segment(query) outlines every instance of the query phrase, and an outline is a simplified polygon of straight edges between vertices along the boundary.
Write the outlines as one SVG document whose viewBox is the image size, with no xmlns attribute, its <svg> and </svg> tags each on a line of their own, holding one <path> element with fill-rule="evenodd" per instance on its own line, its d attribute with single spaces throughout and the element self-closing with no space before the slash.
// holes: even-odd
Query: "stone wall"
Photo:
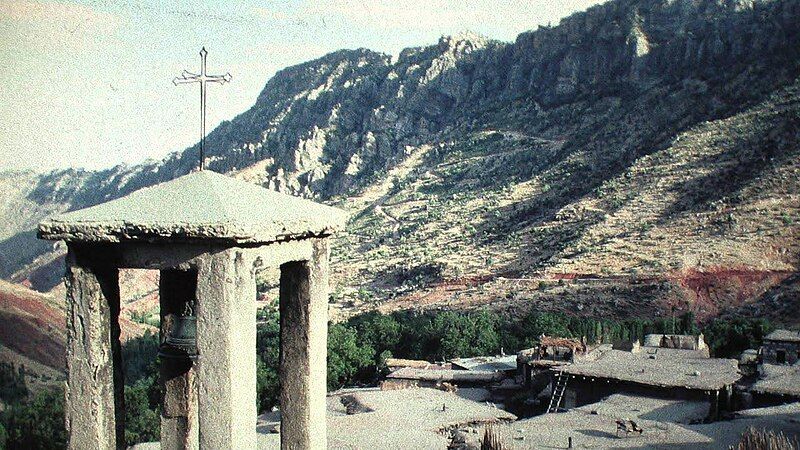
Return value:
<svg viewBox="0 0 800 450">
<path fill-rule="evenodd" d="M 800 358 L 800 342 L 778 341 L 765 340 L 762 349 L 762 357 L 764 363 L 775 364 L 782 364 L 784 363 L 793 364 L 797 363 Z"/>
</svg>

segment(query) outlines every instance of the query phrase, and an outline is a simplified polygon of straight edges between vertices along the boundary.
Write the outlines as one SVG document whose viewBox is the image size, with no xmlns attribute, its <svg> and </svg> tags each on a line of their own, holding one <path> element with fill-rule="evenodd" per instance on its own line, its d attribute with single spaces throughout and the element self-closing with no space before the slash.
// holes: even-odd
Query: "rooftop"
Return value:
<svg viewBox="0 0 800 450">
<path fill-rule="evenodd" d="M 91 242 L 217 240 L 238 243 L 261 243 L 328 235 L 343 228 L 347 217 L 343 211 L 304 199 L 280 193 L 207 170 L 192 173 L 164 183 L 141 189 L 123 197 L 96 206 L 65 213 L 39 223 L 38 236 L 44 239 Z"/>
<path fill-rule="evenodd" d="M 483 432 L 481 424 L 510 422 L 516 419 L 514 415 L 485 403 L 481 403 L 462 397 L 461 390 L 456 394 L 428 388 L 414 388 L 390 391 L 383 391 L 372 388 L 350 389 L 329 393 L 327 399 L 327 418 L 328 448 L 339 449 L 380 449 L 384 450 L 427 449 L 445 449 L 450 441 L 445 430 L 461 425 L 473 426 Z M 280 434 L 270 432 L 279 428 L 280 412 L 261 415 L 257 421 L 258 449 L 280 449 Z M 348 415 L 341 401 L 344 395 L 353 396 L 373 411 Z M 160 448 L 157 442 L 134 446 L 136 450 L 154 450 Z"/>
<path fill-rule="evenodd" d="M 750 390 L 761 393 L 800 396 L 800 366 L 796 365 L 791 366 L 783 365 L 763 364 L 759 369 L 759 378 Z"/>
<path fill-rule="evenodd" d="M 575 350 L 585 350 L 585 346 L 580 340 L 572 338 L 565 338 L 542 336 L 540 339 L 540 345 L 543 347 L 558 347 L 569 348 Z"/>
<path fill-rule="evenodd" d="M 647 347 L 672 348 L 691 350 L 698 350 L 707 348 L 702 335 L 687 335 L 665 334 L 649 334 L 644 337 L 642 346 Z"/>
<path fill-rule="evenodd" d="M 492 372 L 497 371 L 505 371 L 516 370 L 517 366 L 517 355 L 510 355 L 508 356 L 495 356 L 451 359 L 453 365 L 466 370 L 475 371 L 488 371 Z"/>
<path fill-rule="evenodd" d="M 631 352 L 616 350 L 606 350 L 593 359 L 568 365 L 563 367 L 564 372 L 573 375 L 612 379 L 659 387 L 682 387 L 690 389 L 716 390 L 732 384 L 741 377 L 736 360 L 709 358 L 703 356 L 702 352 L 664 348 L 649 348 L 636 352 Z"/>
<path fill-rule="evenodd" d="M 800 342 L 800 332 L 780 329 L 774 331 L 765 337 L 765 340 L 779 341 Z"/>
<path fill-rule="evenodd" d="M 409 367 L 404 367 L 386 375 L 386 379 L 395 379 L 414 380 L 434 382 L 476 382 L 476 383 L 501 381 L 505 377 L 502 373 L 494 371 L 460 370 L 445 369 L 437 370 L 420 369 Z"/>
<path fill-rule="evenodd" d="M 708 423 L 686 423 L 705 415 L 706 404 L 668 399 L 651 399 L 640 397 L 614 395 L 599 403 L 591 404 L 562 413 L 542 415 L 517 421 L 497 428 L 506 442 L 516 444 L 514 448 L 566 448 L 569 436 L 573 438 L 574 448 L 587 448 L 598 449 L 611 448 L 691 450 L 704 449 L 725 449 L 737 444 L 743 432 L 749 427 L 772 430 L 784 433 L 792 439 L 800 436 L 800 429 L 797 424 L 800 419 L 800 403 L 737 412 L 735 419 Z M 641 435 L 617 436 L 615 432 L 615 419 L 632 419 L 644 430 Z"/>
</svg>

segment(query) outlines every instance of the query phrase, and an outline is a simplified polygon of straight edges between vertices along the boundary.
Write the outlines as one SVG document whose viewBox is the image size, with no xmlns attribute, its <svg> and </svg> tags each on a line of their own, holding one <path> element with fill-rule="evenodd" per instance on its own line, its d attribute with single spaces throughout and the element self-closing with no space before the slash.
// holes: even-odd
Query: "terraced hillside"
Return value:
<svg viewBox="0 0 800 450">
<path fill-rule="evenodd" d="M 800 81 L 795 81 L 755 104 L 727 117 L 698 123 L 653 143 L 627 164 L 612 160 L 607 166 L 595 164 L 616 149 L 604 147 L 589 153 L 596 131 L 559 140 L 542 137 L 529 127 L 491 127 L 470 133 L 466 138 L 419 148 L 387 177 L 387 181 L 341 203 L 356 206 L 351 234 L 340 243 L 342 286 L 362 286 L 360 290 L 341 293 L 344 301 L 372 300 L 378 304 L 394 296 L 386 308 L 424 304 L 457 306 L 493 303 L 513 308 L 521 304 L 607 315 L 641 315 L 669 311 L 672 306 L 708 317 L 766 297 L 787 295 L 789 304 L 758 312 L 778 317 L 798 306 L 796 273 L 800 246 Z M 649 99 L 639 99 L 627 105 L 620 102 L 605 112 L 603 133 L 619 135 L 636 145 L 653 137 L 623 129 L 630 120 L 660 113 L 645 102 L 665 100 L 656 93 Z M 679 97 L 675 103 L 661 106 L 672 114 L 692 113 L 692 106 Z M 583 151 L 566 153 L 567 146 L 579 146 Z"/>
</svg>

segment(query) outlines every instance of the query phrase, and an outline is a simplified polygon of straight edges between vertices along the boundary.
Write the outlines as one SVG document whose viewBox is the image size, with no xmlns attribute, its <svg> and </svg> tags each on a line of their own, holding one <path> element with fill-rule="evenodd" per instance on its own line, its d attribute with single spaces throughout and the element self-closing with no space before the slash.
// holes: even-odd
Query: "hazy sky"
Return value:
<svg viewBox="0 0 800 450">
<path fill-rule="evenodd" d="M 160 157 L 193 144 L 199 139 L 199 88 L 195 85 L 172 86 L 171 80 L 183 70 L 199 71 L 199 50 L 204 45 L 209 51 L 208 64 L 210 74 L 232 73 L 232 84 L 209 86 L 208 130 L 250 107 L 268 79 L 281 68 L 312 59 L 338 49 L 363 47 L 396 55 L 405 47 L 434 44 L 440 36 L 471 30 L 496 39 L 512 41 L 518 33 L 552 22 L 602 1 L 594 0 L 451 0 L 329 0 L 318 2 L 299 0 L 255 2 L 210 1 L 108 0 L 54 1 L 0 0 L 0 169 L 32 169 L 40 171 L 71 166 L 95 169 Z"/>
</svg>

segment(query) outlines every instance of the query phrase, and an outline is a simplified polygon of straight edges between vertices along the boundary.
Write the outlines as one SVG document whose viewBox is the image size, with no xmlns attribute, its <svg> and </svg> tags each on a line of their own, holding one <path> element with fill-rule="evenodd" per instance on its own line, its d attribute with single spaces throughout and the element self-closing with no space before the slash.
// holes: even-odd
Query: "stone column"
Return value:
<svg viewBox="0 0 800 450">
<path fill-rule="evenodd" d="M 214 253 L 202 258 L 198 267 L 197 310 L 197 341 L 199 356 L 196 366 L 198 393 L 199 448 L 203 450 L 256 449 L 256 323 L 255 314 L 256 286 L 252 261 L 245 257 L 241 249 L 232 248 Z"/>
<path fill-rule="evenodd" d="M 118 272 L 116 268 L 98 268 L 88 265 L 91 261 L 86 256 L 79 258 L 74 247 L 70 246 L 65 277 L 68 307 L 67 324 L 67 345 L 66 349 L 68 378 L 65 393 L 65 423 L 69 439 L 68 448 L 73 450 L 94 449 L 105 450 L 124 449 L 124 398 L 121 348 L 119 340 L 120 330 L 118 321 L 120 306 Z"/>
<path fill-rule="evenodd" d="M 313 245 L 312 257 L 310 261 L 285 263 L 281 267 L 280 294 L 280 318 L 281 340 L 279 375 L 281 382 L 281 450 L 327 449 L 326 419 L 327 335 L 328 277 L 328 249 L 326 240 L 316 240 Z"/>
<path fill-rule="evenodd" d="M 191 360 L 161 358 L 160 374 L 163 391 L 161 419 L 161 450 L 196 450 L 198 446 L 197 399 L 193 364 Z M 174 318 L 184 312 L 186 304 L 195 300 L 197 285 L 197 271 L 161 270 L 159 280 L 159 291 L 161 326 L 161 343 L 171 331 Z"/>
</svg>

